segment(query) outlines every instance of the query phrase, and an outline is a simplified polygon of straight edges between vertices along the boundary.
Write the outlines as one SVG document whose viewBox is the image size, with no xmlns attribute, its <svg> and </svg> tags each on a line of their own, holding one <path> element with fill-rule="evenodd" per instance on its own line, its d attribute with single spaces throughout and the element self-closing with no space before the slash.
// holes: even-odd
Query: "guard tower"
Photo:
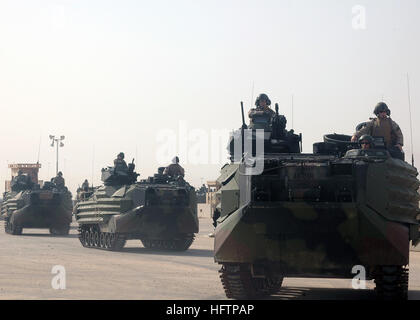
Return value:
<svg viewBox="0 0 420 320">
<path fill-rule="evenodd" d="M 22 170 L 23 174 L 27 174 L 31 179 L 34 184 L 41 184 L 41 181 L 38 180 L 38 174 L 40 167 L 41 169 L 41 164 L 37 163 L 35 164 L 10 164 L 7 166 L 11 169 L 11 173 L 12 179 L 18 175 L 18 170 Z M 7 192 L 11 190 L 10 186 L 11 182 L 11 180 L 6 180 L 5 183 L 5 191 Z"/>
</svg>

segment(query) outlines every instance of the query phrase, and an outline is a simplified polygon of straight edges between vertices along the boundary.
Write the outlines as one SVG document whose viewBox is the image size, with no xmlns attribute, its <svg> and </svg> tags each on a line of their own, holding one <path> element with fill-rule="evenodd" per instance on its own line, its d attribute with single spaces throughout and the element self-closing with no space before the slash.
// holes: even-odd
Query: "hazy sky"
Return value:
<svg viewBox="0 0 420 320">
<path fill-rule="evenodd" d="M 357 124 L 370 118 L 375 104 L 383 98 L 392 111 L 392 117 L 401 127 L 404 134 L 406 157 L 411 159 L 410 130 L 406 74 L 410 73 L 414 153 L 420 164 L 420 116 L 418 108 L 420 101 L 420 19 L 420 0 L 401 0 L 339 1 L 333 0 L 213 1 L 16 1 L 0 0 L 0 191 L 4 191 L 4 180 L 11 176 L 7 163 L 37 162 L 39 148 L 40 178 L 45 180 L 55 175 L 55 148 L 50 147 L 49 134 L 65 135 L 64 147 L 60 149 L 60 168 L 72 193 L 86 178 L 100 184 L 100 169 L 111 164 L 117 153 L 124 151 L 129 162 L 134 157 L 142 179 L 153 174 L 159 165 L 158 160 L 168 145 L 177 149 L 169 150 L 165 162 L 169 162 L 174 152 L 179 154 L 186 173 L 186 179 L 197 187 L 204 181 L 216 179 L 227 155 L 214 156 L 212 133 L 236 129 L 241 126 L 240 100 L 244 100 L 247 112 L 260 92 L 264 92 L 280 105 L 280 110 L 288 119 L 288 128 L 302 133 L 304 152 L 312 152 L 312 145 L 328 133 L 352 134 Z M 354 23 L 361 10 L 352 11 L 359 4 L 365 11 L 365 28 L 355 29 Z M 227 143 L 227 137 L 222 140 L 222 151 Z M 294 98 L 293 120 L 291 104 L 292 94 Z M 172 132 L 172 140 L 163 138 Z"/>
</svg>

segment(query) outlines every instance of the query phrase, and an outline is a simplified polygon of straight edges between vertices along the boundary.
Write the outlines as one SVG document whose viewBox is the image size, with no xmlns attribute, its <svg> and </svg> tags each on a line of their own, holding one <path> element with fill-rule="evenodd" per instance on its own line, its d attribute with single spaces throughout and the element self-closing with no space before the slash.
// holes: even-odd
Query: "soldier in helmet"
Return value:
<svg viewBox="0 0 420 320">
<path fill-rule="evenodd" d="M 128 167 L 124 159 L 124 154 L 125 153 L 121 152 L 117 155 L 117 157 L 114 161 L 115 172 L 116 171 L 128 171 Z"/>
<path fill-rule="evenodd" d="M 56 177 L 53 178 L 53 182 L 57 187 L 57 188 L 61 189 L 59 188 L 64 188 L 65 184 L 65 179 L 64 181 L 63 175 L 61 171 L 59 171 L 56 176 Z"/>
<path fill-rule="evenodd" d="M 164 174 L 166 174 L 171 177 L 174 177 L 181 176 L 183 179 L 184 175 L 184 169 L 179 164 L 179 159 L 176 155 L 172 160 L 172 164 L 171 164 L 165 169 Z"/>
<path fill-rule="evenodd" d="M 271 102 L 269 98 L 266 94 L 262 93 L 257 98 L 255 104 L 256 108 L 251 109 L 248 114 L 248 115 L 250 119 L 250 128 L 254 127 L 255 123 L 254 123 L 256 118 L 264 117 L 264 115 L 269 119 L 275 115 L 275 112 L 270 108 Z"/>
<path fill-rule="evenodd" d="M 369 122 L 362 128 L 353 134 L 351 141 L 355 142 L 362 136 L 366 134 L 375 137 L 383 137 L 385 141 L 385 144 L 388 149 L 393 149 L 397 148 L 398 152 L 402 152 L 403 142 L 403 135 L 401 130 L 398 124 L 390 118 L 390 110 L 384 102 L 379 102 L 376 106 L 374 110 L 374 114 L 378 117 Z"/>
<path fill-rule="evenodd" d="M 87 179 L 85 179 L 82 185 L 82 190 L 86 192 L 89 191 L 89 184 Z"/>
<path fill-rule="evenodd" d="M 359 145 L 360 145 L 362 150 L 367 150 L 372 148 L 373 146 L 373 140 L 371 136 L 369 135 L 363 135 L 359 140 Z"/>
</svg>

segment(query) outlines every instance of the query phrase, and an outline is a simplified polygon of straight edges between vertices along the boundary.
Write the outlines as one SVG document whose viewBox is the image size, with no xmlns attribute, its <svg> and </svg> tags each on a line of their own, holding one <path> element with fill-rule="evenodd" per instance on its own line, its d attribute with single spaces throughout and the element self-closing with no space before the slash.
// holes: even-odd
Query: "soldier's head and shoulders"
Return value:
<svg viewBox="0 0 420 320">
<path fill-rule="evenodd" d="M 123 152 L 121 152 L 116 156 L 118 157 L 114 160 L 114 164 L 126 164 L 125 159 L 124 161 L 125 156 Z"/>
<path fill-rule="evenodd" d="M 63 175 L 61 171 L 59 171 L 56 176 L 57 177 L 54 177 L 52 182 L 56 184 L 58 186 L 63 186 L 65 183 L 65 179 L 64 181 Z"/>
<path fill-rule="evenodd" d="M 250 119 L 252 115 L 257 114 L 266 113 L 270 115 L 274 115 L 276 113 L 270 108 L 271 102 L 267 94 L 263 93 L 261 93 L 256 99 L 255 104 L 255 108 L 252 108 L 249 112 Z"/>
<path fill-rule="evenodd" d="M 86 178 L 82 184 L 82 189 L 86 191 L 89 189 L 89 183 L 87 179 Z"/>
<path fill-rule="evenodd" d="M 379 124 L 382 122 L 394 122 L 391 118 L 391 111 L 388 106 L 385 102 L 378 102 L 373 111 L 373 113 L 375 116 L 374 118 L 370 118 L 370 122 L 372 122 L 372 124 Z"/>
<path fill-rule="evenodd" d="M 184 177 L 184 171 L 183 167 L 179 164 L 179 158 L 180 157 L 176 156 L 172 159 L 172 163 L 166 167 L 166 168 L 163 173 L 173 177 L 176 176 L 180 176 Z"/>
<path fill-rule="evenodd" d="M 373 113 L 376 117 L 370 117 L 368 121 L 360 123 L 355 130 L 358 131 L 366 126 L 370 127 L 371 126 L 378 126 L 384 123 L 391 123 L 396 124 L 396 123 L 391 117 L 391 111 L 388 106 L 385 102 L 378 102 L 374 108 Z"/>
<path fill-rule="evenodd" d="M 179 163 L 180 161 L 178 156 L 176 156 L 172 159 L 172 163 L 167 167 L 174 168 L 182 168 L 182 167 Z"/>
<path fill-rule="evenodd" d="M 257 98 L 255 102 L 255 108 L 253 108 L 249 111 L 248 115 L 250 119 L 250 123 L 249 128 L 252 129 L 268 129 L 271 124 L 272 117 L 276 114 L 270 107 L 271 101 L 266 93 L 261 93 Z"/>
<path fill-rule="evenodd" d="M 374 137 L 384 137 L 388 148 L 397 147 L 402 153 L 402 148 L 404 139 L 402 132 L 399 126 L 395 121 L 391 119 L 391 111 L 386 103 L 380 101 L 375 107 L 373 111 L 376 117 L 370 119 L 370 121 L 361 123 L 356 127 L 356 131 L 353 135 L 351 141 L 356 142 L 363 134 L 368 134 Z"/>
<path fill-rule="evenodd" d="M 390 157 L 389 153 L 386 149 L 385 140 L 381 137 L 375 138 L 367 134 L 363 134 L 358 140 L 358 146 L 347 151 L 344 157 L 347 158 L 358 158 L 362 157 L 368 159 L 366 158 L 386 159 Z"/>
<path fill-rule="evenodd" d="M 117 157 L 114 161 L 114 165 L 115 171 L 124 172 L 124 173 L 128 171 L 128 166 L 125 160 L 124 161 L 125 156 L 123 152 L 120 152 L 117 156 Z"/>
</svg>

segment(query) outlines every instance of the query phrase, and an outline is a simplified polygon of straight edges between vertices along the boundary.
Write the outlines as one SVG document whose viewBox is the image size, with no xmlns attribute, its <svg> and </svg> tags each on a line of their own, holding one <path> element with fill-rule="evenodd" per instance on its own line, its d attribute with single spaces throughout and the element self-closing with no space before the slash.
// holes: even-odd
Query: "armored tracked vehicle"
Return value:
<svg viewBox="0 0 420 320">
<path fill-rule="evenodd" d="M 1 205 L 1 215 L 5 223 L 5 229 L 6 233 L 16 235 L 21 235 L 24 228 L 49 228 L 50 233 L 54 235 L 68 235 L 72 216 L 73 203 L 72 205 L 72 195 L 66 187 L 57 187 L 53 182 L 45 182 L 42 188 L 37 184 L 28 184 L 17 181 L 12 181 L 11 186 L 12 191 L 4 193 L 4 200 Z"/>
<path fill-rule="evenodd" d="M 188 249 L 194 240 L 194 234 L 198 232 L 198 221 L 195 189 L 181 178 L 172 178 L 162 173 L 164 168 L 160 168 L 159 173 L 147 179 L 136 182 L 138 174 L 134 172 L 134 164 L 130 163 L 128 167 L 128 172 L 117 171 L 112 166 L 102 170 L 102 179 L 104 185 L 96 189 L 91 197 L 78 203 L 75 210 L 76 219 L 79 224 L 79 237 L 81 244 L 85 247 L 117 251 L 123 248 L 127 240 L 139 238 L 146 248 L 183 251 Z"/>
<path fill-rule="evenodd" d="M 369 280 L 375 280 L 377 297 L 388 299 L 407 299 L 410 240 L 415 246 L 419 241 L 419 203 L 417 169 L 404 161 L 392 157 L 384 147 L 383 139 L 377 139 L 374 148 L 367 150 L 360 150 L 358 145 L 350 142 L 351 136 L 333 134 L 324 136 L 324 142 L 316 143 L 312 154 L 302 154 L 298 145 L 301 137 L 278 127 L 278 111 L 274 117 L 268 118 L 262 141 L 258 142 L 256 129 L 248 130 L 245 125 L 231 135 L 229 146 L 232 162 L 223 166 L 218 181 L 220 185 L 221 203 L 214 215 L 218 218 L 215 231 L 214 252 L 215 262 L 221 264 L 220 277 L 227 297 L 237 299 L 258 298 L 277 293 L 285 277 L 354 278 L 356 269 Z M 255 152 L 234 152 L 234 145 L 247 145 L 247 139 L 265 145 L 264 151 L 259 154 Z"/>
</svg>

